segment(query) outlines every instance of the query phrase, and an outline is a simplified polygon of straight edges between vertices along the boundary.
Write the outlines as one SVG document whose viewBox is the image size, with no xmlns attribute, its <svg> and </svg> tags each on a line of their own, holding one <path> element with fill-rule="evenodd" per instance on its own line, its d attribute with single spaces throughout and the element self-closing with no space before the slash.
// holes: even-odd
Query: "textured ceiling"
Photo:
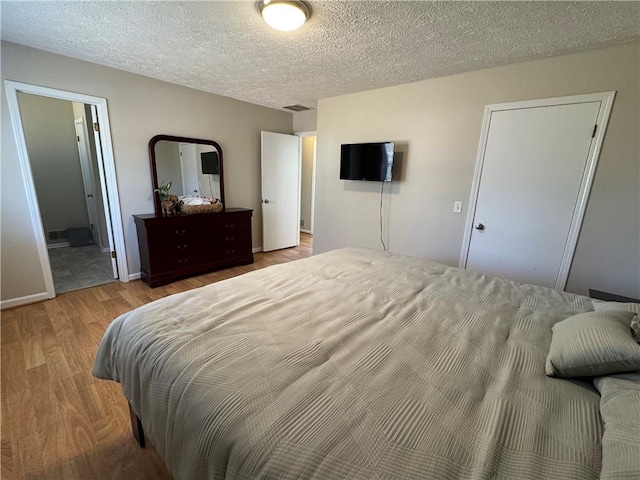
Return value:
<svg viewBox="0 0 640 480">
<path fill-rule="evenodd" d="M 548 2 L 308 1 L 312 11 L 311 19 L 299 30 L 286 33 L 273 30 L 263 22 L 252 1 L 172 2 L 139 1 L 65 2 L 18 2 L 1 0 L 1 37 L 5 40 L 274 108 L 295 104 L 316 107 L 317 99 L 488 67 L 546 57 L 632 41 L 640 36 L 640 2 Z"/>
</svg>

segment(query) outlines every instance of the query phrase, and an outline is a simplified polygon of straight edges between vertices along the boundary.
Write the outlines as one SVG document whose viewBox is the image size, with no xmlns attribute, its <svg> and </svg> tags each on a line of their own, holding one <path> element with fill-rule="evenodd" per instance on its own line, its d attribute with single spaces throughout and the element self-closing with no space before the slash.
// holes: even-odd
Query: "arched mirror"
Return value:
<svg viewBox="0 0 640 480">
<path fill-rule="evenodd" d="M 161 187 L 171 181 L 170 193 L 182 197 L 186 196 L 191 197 L 217 198 L 224 204 L 223 156 L 221 147 L 216 141 L 164 135 L 157 135 L 150 140 L 149 147 L 152 175 L 154 203 L 157 216 L 162 214 L 160 195 L 155 191 Z"/>
</svg>

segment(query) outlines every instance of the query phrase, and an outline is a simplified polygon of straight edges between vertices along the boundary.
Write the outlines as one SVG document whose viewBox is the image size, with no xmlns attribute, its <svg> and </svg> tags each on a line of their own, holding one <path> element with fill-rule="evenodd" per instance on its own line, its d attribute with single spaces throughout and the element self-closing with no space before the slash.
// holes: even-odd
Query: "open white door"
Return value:
<svg viewBox="0 0 640 480">
<path fill-rule="evenodd" d="M 262 131 L 261 137 L 262 201 L 263 235 L 263 251 L 270 251 L 299 245 L 300 179 L 300 138 L 296 136 Z"/>
<path fill-rule="evenodd" d="M 108 192 L 105 178 L 106 178 L 103 161 L 102 146 L 99 129 L 93 128 L 94 133 L 97 161 L 100 174 L 100 180 L 102 192 L 103 203 L 105 218 L 107 226 L 106 230 L 107 232 L 109 247 L 111 254 L 111 259 L 114 278 L 119 278 L 118 271 L 117 260 L 114 252 L 116 252 L 112 229 L 112 220 L 109 205 Z M 98 125 L 98 120 L 97 109 L 95 105 L 91 105 L 92 125 Z"/>
<path fill-rule="evenodd" d="M 102 249 L 104 242 L 102 238 L 96 202 L 97 200 L 97 192 L 95 192 L 96 185 L 93 173 L 90 150 L 88 145 L 87 130 L 83 118 L 77 118 L 74 122 L 80 158 L 80 162 L 85 193 L 85 197 L 92 236 L 94 242 Z"/>
</svg>

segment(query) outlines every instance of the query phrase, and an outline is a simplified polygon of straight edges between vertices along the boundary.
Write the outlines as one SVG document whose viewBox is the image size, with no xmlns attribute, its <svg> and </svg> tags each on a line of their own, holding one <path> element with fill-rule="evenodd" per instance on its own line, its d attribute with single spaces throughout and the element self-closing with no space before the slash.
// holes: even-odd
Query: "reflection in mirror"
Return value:
<svg viewBox="0 0 640 480">
<path fill-rule="evenodd" d="M 171 192 L 179 196 L 199 196 L 220 198 L 220 192 L 219 156 L 216 149 L 209 145 L 176 142 L 163 140 L 156 143 L 155 147 L 158 182 L 161 185 L 171 181 L 172 183 Z"/>
<path fill-rule="evenodd" d="M 222 150 L 215 141 L 158 135 L 150 141 L 150 149 L 154 189 L 171 182 L 170 193 L 182 197 L 203 197 L 209 199 L 213 198 L 218 199 L 224 204 L 224 186 L 222 172 Z M 156 213 L 160 213 L 160 204 L 156 197 Z"/>
</svg>

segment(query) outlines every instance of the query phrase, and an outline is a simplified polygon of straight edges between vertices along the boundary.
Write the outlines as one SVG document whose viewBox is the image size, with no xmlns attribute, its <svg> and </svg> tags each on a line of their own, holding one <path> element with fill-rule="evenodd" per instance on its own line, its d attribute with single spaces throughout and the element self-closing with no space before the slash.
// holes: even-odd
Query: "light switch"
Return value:
<svg viewBox="0 0 640 480">
<path fill-rule="evenodd" d="M 455 213 L 459 214 L 462 212 L 463 202 L 457 201 L 454 203 L 453 213 Z"/>
</svg>

